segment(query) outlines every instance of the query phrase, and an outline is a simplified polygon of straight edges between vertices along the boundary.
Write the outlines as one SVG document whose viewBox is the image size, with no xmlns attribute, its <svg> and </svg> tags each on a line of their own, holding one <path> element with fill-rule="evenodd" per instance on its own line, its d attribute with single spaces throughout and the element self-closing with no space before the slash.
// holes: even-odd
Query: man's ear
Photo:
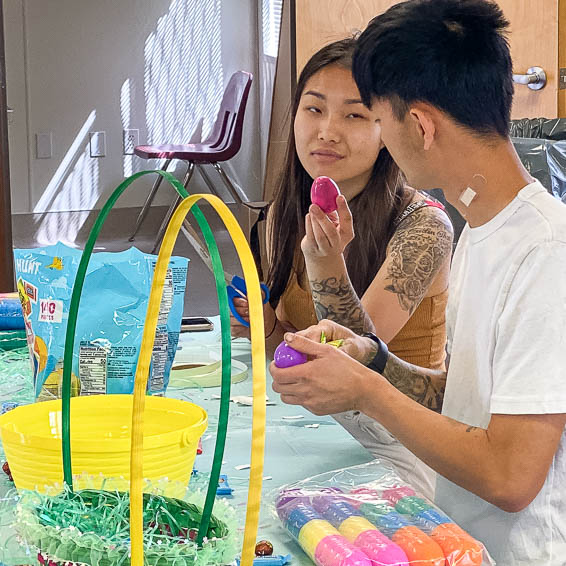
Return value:
<svg viewBox="0 0 566 566">
<path fill-rule="evenodd" d="M 430 149 L 435 138 L 436 131 L 436 127 L 433 115 L 429 110 L 423 107 L 416 106 L 409 108 L 409 116 L 422 140 L 422 146 L 425 151 Z"/>
</svg>

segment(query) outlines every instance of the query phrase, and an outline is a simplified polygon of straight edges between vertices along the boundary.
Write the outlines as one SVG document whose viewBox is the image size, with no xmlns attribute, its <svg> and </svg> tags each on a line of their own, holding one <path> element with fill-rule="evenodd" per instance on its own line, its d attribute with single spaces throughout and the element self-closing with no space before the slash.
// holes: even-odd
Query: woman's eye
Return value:
<svg viewBox="0 0 566 566">
<path fill-rule="evenodd" d="M 309 106 L 305 109 L 309 112 L 316 113 L 320 113 L 320 109 L 316 108 L 318 107 L 311 106 Z"/>
</svg>

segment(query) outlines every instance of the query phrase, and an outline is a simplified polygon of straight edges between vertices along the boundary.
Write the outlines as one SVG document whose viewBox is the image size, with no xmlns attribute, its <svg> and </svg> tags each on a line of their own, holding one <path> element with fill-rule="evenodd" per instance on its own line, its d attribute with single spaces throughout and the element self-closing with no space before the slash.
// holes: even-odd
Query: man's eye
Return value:
<svg viewBox="0 0 566 566">
<path fill-rule="evenodd" d="M 366 117 L 364 116 L 356 113 L 352 113 L 347 115 L 348 118 L 360 119 L 364 119 Z"/>
</svg>

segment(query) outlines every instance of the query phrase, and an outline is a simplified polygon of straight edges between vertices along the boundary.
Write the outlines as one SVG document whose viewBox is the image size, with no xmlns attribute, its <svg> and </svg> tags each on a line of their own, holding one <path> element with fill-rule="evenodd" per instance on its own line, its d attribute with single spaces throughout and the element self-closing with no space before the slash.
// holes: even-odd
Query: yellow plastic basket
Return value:
<svg viewBox="0 0 566 566">
<path fill-rule="evenodd" d="M 99 395 L 71 398 L 71 444 L 73 455 L 72 466 L 77 488 L 96 488 L 113 489 L 129 490 L 131 433 L 133 395 Z M 143 477 L 155 485 L 166 477 L 165 496 L 181 497 L 190 479 L 199 439 L 207 427 L 207 415 L 204 409 L 194 404 L 174 399 L 148 396 L 146 400 L 143 451 Z M 55 400 L 18 407 L 0 417 L 0 431 L 7 459 L 17 488 L 49 492 L 54 487 L 61 487 L 63 482 L 61 447 L 61 400 Z"/>
</svg>

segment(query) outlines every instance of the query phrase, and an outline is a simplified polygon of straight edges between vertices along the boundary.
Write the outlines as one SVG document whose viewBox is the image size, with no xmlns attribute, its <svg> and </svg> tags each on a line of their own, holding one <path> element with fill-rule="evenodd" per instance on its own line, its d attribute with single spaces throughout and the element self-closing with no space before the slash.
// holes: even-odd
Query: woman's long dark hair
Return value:
<svg viewBox="0 0 566 566">
<path fill-rule="evenodd" d="M 305 170 L 298 157 L 296 150 L 293 124 L 297 113 L 302 93 L 308 80 L 326 66 L 335 64 L 350 70 L 356 38 L 348 38 L 327 45 L 317 52 L 306 64 L 299 77 L 291 111 L 291 126 L 285 161 L 275 192 L 274 200 L 270 208 L 270 224 L 268 247 L 269 262 L 267 280 L 270 291 L 270 302 L 274 308 L 285 290 L 293 270 L 300 276 L 305 268 L 299 243 L 304 235 L 304 219 L 310 204 L 310 188 L 313 180 Z M 387 150 L 383 148 L 380 152 L 366 187 L 348 203 L 353 215 L 355 238 L 347 247 L 346 260 L 348 274 L 354 289 L 359 297 L 366 291 L 385 259 L 387 245 L 395 229 L 394 221 L 411 199 L 410 191 L 406 190 L 403 176 Z"/>
</svg>

